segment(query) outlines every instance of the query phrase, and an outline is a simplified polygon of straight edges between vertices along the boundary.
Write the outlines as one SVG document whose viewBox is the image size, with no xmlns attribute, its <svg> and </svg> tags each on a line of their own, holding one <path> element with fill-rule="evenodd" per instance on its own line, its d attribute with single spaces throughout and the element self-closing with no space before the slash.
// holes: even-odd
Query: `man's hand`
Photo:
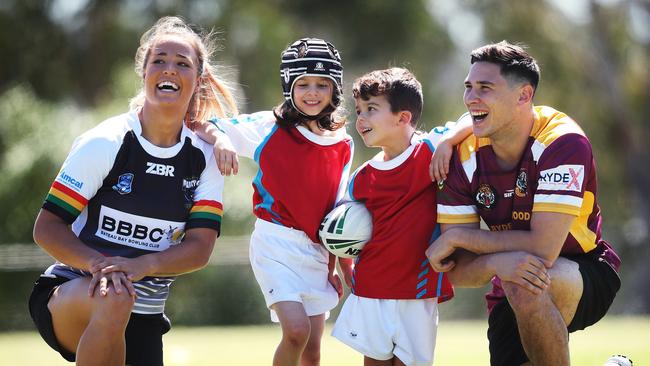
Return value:
<svg viewBox="0 0 650 366">
<path fill-rule="evenodd" d="M 503 281 L 513 282 L 526 289 L 534 294 L 540 294 L 546 290 L 551 285 L 551 279 L 547 271 L 547 266 L 551 266 L 549 262 L 526 252 L 517 251 L 515 252 L 505 252 L 493 254 L 492 263 L 491 265 L 495 270 L 496 275 Z"/>
</svg>

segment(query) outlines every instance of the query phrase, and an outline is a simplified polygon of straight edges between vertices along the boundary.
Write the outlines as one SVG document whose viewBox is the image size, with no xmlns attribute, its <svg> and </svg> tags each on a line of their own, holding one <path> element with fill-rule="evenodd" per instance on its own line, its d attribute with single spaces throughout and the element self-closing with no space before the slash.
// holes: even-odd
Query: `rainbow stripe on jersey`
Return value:
<svg viewBox="0 0 650 366">
<path fill-rule="evenodd" d="M 212 220 L 220 222 L 223 215 L 223 209 L 222 204 L 216 201 L 206 200 L 200 200 L 195 203 L 190 212 L 189 219 L 205 219 Z"/>
<path fill-rule="evenodd" d="M 221 203 L 213 200 L 200 200 L 195 202 L 191 210 L 187 221 L 187 225 L 186 229 L 194 227 L 210 227 L 219 230 L 223 214 L 223 207 Z"/>
<path fill-rule="evenodd" d="M 66 221 L 71 222 L 81 213 L 88 203 L 88 200 L 78 193 L 55 180 L 51 187 L 46 198 L 46 202 L 50 203 L 66 213 Z"/>
</svg>

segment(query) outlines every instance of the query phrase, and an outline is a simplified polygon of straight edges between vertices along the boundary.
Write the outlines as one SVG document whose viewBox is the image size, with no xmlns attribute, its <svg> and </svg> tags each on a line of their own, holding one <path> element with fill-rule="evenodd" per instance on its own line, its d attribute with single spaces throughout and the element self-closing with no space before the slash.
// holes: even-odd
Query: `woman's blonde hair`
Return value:
<svg viewBox="0 0 650 366">
<path fill-rule="evenodd" d="M 188 127 L 193 128 L 193 124 L 198 121 L 202 121 L 212 117 L 224 117 L 237 114 L 238 110 L 234 98 L 225 83 L 217 77 L 217 67 L 211 63 L 211 58 L 216 50 L 215 34 L 213 30 L 206 34 L 200 34 L 196 32 L 180 17 L 168 16 L 160 19 L 147 31 L 141 37 L 140 44 L 135 57 L 135 70 L 143 79 L 146 66 L 153 44 L 162 37 L 170 35 L 182 37 L 190 43 L 196 52 L 198 60 L 198 86 L 190 101 L 184 122 Z M 145 96 L 144 87 L 142 87 L 136 96 L 131 99 L 129 107 L 133 110 L 144 105 Z"/>
</svg>

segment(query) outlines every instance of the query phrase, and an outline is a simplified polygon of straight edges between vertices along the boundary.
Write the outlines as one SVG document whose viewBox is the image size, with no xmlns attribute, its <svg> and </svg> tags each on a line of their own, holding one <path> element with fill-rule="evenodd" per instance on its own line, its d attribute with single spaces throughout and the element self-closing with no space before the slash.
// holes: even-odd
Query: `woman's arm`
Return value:
<svg viewBox="0 0 650 366">
<path fill-rule="evenodd" d="M 100 253 L 86 245 L 77 238 L 66 222 L 58 216 L 42 208 L 39 213 L 34 226 L 33 235 L 34 241 L 49 254 L 61 263 L 83 270 L 90 271 L 93 266 L 104 261 L 104 256 Z"/>
<path fill-rule="evenodd" d="M 173 246 L 163 251 L 150 253 L 135 258 L 113 257 L 105 257 L 102 262 L 96 263 L 92 269 L 106 274 L 119 271 L 127 274 L 127 278 L 132 281 L 137 281 L 147 276 L 174 276 L 199 270 L 208 264 L 217 236 L 217 231 L 206 228 L 195 228 L 187 231 L 184 240 L 179 244 Z"/>
</svg>

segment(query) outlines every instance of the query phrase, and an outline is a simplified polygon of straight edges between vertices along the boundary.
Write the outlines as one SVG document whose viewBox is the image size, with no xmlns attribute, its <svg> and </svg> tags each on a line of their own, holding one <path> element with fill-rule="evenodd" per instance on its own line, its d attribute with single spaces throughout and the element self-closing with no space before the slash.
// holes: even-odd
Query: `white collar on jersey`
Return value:
<svg viewBox="0 0 650 366">
<path fill-rule="evenodd" d="M 411 144 L 408 148 L 399 155 L 392 159 L 387 161 L 383 160 L 385 152 L 381 151 L 372 158 L 368 163 L 374 168 L 381 170 L 390 170 L 395 168 L 399 166 L 407 160 L 413 152 L 415 148 L 415 144 Z"/>
<path fill-rule="evenodd" d="M 190 131 L 183 122 L 181 134 L 179 142 L 173 146 L 169 147 L 160 147 L 153 144 L 147 140 L 141 135 L 142 131 L 142 127 L 139 120 L 137 110 L 129 112 L 128 122 L 135 134 L 140 144 L 147 153 L 158 158 L 171 158 L 177 155 L 183 146 L 186 137 Z"/>
<path fill-rule="evenodd" d="M 297 125 L 296 127 L 299 132 L 306 138 L 311 141 L 317 144 L 326 146 L 335 144 L 343 140 L 348 136 L 346 130 L 345 132 L 345 127 L 336 130 L 334 136 L 324 136 L 318 135 L 312 132 L 306 127 L 301 125 Z"/>
</svg>

